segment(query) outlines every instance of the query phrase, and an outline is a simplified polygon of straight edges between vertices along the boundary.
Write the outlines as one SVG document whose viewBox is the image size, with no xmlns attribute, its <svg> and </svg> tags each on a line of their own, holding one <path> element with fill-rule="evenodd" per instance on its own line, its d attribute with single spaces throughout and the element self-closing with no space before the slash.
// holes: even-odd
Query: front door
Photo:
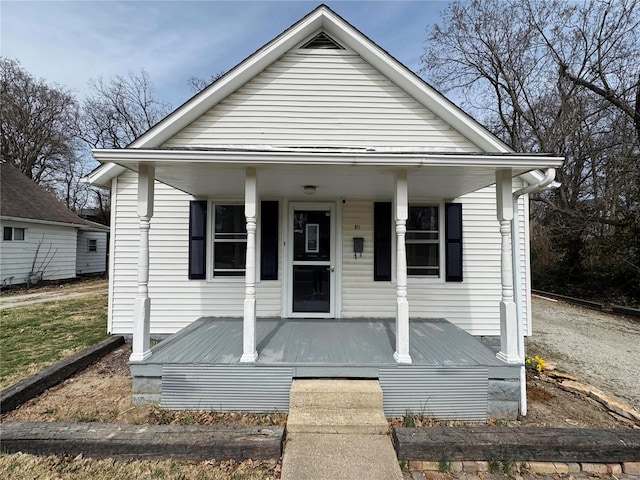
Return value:
<svg viewBox="0 0 640 480">
<path fill-rule="evenodd" d="M 290 220 L 289 257 L 291 286 L 290 290 L 289 315 L 293 317 L 328 318 L 334 317 L 335 294 L 334 289 L 334 255 L 335 245 L 333 232 L 335 223 L 334 216 L 334 205 L 325 203 L 298 203 L 290 205 Z"/>
</svg>

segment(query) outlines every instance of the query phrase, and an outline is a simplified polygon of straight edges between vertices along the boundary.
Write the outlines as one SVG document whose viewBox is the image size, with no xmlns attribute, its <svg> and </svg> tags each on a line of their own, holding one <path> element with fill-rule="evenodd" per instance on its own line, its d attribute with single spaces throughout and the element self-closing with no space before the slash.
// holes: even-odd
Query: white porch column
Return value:
<svg viewBox="0 0 640 480">
<path fill-rule="evenodd" d="M 150 345 L 150 300 L 148 294 L 149 268 L 149 239 L 150 221 L 153 214 L 154 188 L 154 182 L 155 170 L 153 166 L 140 164 L 138 174 L 138 184 L 137 211 L 139 218 L 139 228 L 140 232 L 139 243 L 137 294 L 134 304 L 134 317 L 132 351 L 130 358 L 131 362 L 142 361 L 151 356 Z"/>
<path fill-rule="evenodd" d="M 496 185 L 497 217 L 500 224 L 501 244 L 501 274 L 502 296 L 500 304 L 500 318 L 501 348 L 497 355 L 502 360 L 508 363 L 520 363 L 518 352 L 517 316 L 516 305 L 514 301 L 512 253 L 511 248 L 511 222 L 513 218 L 512 173 L 510 169 L 496 170 Z"/>
<path fill-rule="evenodd" d="M 245 286 L 244 314 L 243 321 L 243 351 L 240 362 L 255 362 L 258 356 L 256 349 L 256 290 L 255 286 L 256 280 L 256 215 L 258 202 L 257 191 L 257 176 L 255 168 L 247 168 L 245 174 L 245 211 L 247 235 Z"/>
<path fill-rule="evenodd" d="M 397 248 L 396 255 L 396 264 L 397 270 L 396 275 L 397 295 L 396 326 L 396 350 L 394 353 L 394 358 L 397 363 L 410 364 L 412 361 L 409 352 L 409 307 L 407 297 L 407 269 L 405 239 L 406 229 L 406 223 L 408 216 L 408 196 L 407 171 L 398 171 L 395 176 L 395 209 L 396 243 Z"/>
</svg>

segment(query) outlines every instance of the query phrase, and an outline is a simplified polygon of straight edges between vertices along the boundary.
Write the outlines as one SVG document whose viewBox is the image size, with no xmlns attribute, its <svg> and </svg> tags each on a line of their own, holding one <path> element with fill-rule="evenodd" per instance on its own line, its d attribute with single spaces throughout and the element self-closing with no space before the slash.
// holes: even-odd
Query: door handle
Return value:
<svg viewBox="0 0 640 480">
<path fill-rule="evenodd" d="M 327 266 L 327 271 L 334 272 L 335 268 L 334 266 L 329 266 L 328 268 Z"/>
</svg>

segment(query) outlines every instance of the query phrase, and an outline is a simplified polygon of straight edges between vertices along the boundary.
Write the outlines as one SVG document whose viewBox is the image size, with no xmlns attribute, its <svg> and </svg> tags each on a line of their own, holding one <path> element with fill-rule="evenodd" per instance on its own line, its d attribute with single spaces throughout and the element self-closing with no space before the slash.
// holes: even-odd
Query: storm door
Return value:
<svg viewBox="0 0 640 480">
<path fill-rule="evenodd" d="M 334 317 L 335 294 L 334 289 L 334 247 L 334 204 L 306 203 L 290 204 L 290 238 L 289 242 L 290 272 L 290 288 L 289 315 L 293 317 L 328 318 Z"/>
</svg>

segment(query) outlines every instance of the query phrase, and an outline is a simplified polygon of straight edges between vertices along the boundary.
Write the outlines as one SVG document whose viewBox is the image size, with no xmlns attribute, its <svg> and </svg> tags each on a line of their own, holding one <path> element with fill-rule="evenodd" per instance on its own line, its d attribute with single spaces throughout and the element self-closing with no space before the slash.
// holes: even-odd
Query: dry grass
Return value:
<svg viewBox="0 0 640 480">
<path fill-rule="evenodd" d="M 133 404 L 131 379 L 128 361 L 131 351 L 130 343 L 112 352 L 84 371 L 72 377 L 19 407 L 15 410 L 2 415 L 2 421 L 86 422 L 100 422 L 138 424 L 211 425 L 237 425 L 282 426 L 286 424 L 287 415 L 283 413 L 255 414 L 243 412 L 172 411 L 153 406 Z"/>
<path fill-rule="evenodd" d="M 2 319 L 0 326 L 0 349 L 2 353 L 2 360 L 0 364 L 0 388 L 3 388 L 61 359 L 98 342 L 107 337 L 106 327 L 107 319 L 107 293 L 77 299 L 56 301 L 22 307 L 17 307 L 0 312 Z"/>
<path fill-rule="evenodd" d="M 279 465 L 275 460 L 260 462 L 245 461 L 241 463 L 231 461 L 227 462 L 206 461 L 202 462 L 183 462 L 167 460 L 141 460 L 119 461 L 108 459 L 101 460 L 53 456 L 42 457 L 20 453 L 15 454 L 0 454 L 0 478 L 15 480 L 54 480 L 82 480 L 86 479 L 99 480 L 143 480 L 150 479 L 193 480 L 275 480 Z"/>
</svg>

